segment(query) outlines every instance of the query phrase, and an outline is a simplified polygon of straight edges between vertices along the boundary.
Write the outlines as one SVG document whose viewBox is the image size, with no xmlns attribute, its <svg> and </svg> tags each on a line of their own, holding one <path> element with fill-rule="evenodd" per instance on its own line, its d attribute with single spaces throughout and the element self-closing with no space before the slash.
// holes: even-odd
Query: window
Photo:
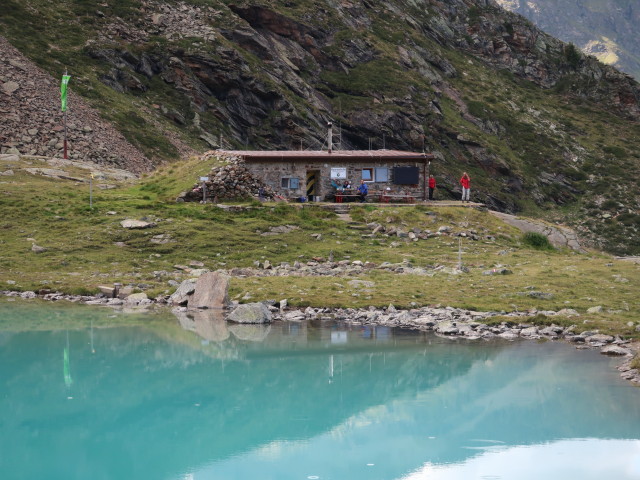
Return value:
<svg viewBox="0 0 640 480">
<path fill-rule="evenodd" d="M 299 188 L 299 179 L 294 177 L 282 177 L 281 182 L 281 187 L 285 189 L 290 189 L 294 190 Z"/>
<path fill-rule="evenodd" d="M 377 167 L 379 168 L 375 168 L 375 181 L 378 182 L 388 182 L 389 180 L 389 172 L 387 167 Z"/>
<path fill-rule="evenodd" d="M 373 168 L 363 168 L 362 171 L 362 179 L 366 182 L 370 182 L 374 181 L 374 172 Z"/>
</svg>

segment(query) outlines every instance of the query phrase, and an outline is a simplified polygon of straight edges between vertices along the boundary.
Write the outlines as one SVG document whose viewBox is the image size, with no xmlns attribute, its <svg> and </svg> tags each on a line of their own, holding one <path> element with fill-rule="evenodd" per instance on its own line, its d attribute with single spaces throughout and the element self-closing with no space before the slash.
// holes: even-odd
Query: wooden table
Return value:
<svg viewBox="0 0 640 480">
<path fill-rule="evenodd" d="M 348 203 L 349 199 L 360 199 L 362 195 L 350 193 L 346 193 L 337 191 L 335 194 L 335 203 L 343 203 L 343 202 L 345 198 Z"/>
</svg>

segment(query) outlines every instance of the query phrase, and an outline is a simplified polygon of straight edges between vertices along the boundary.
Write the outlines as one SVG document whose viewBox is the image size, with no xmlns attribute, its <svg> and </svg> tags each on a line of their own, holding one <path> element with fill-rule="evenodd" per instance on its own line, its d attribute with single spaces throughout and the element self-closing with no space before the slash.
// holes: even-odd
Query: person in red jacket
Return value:
<svg viewBox="0 0 640 480">
<path fill-rule="evenodd" d="M 463 174 L 461 178 L 459 183 L 461 184 L 462 188 L 462 202 L 469 202 L 470 198 L 470 178 L 467 172 L 463 172 Z"/>
<path fill-rule="evenodd" d="M 434 191 L 436 187 L 436 181 L 433 175 L 429 175 L 428 184 L 429 192 L 428 197 L 429 201 L 434 199 L 433 197 Z"/>
</svg>

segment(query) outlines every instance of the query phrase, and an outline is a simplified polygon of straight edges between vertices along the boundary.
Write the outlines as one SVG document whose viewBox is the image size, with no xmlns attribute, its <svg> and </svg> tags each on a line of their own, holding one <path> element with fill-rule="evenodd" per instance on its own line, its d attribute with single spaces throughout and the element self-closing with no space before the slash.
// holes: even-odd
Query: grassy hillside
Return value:
<svg viewBox="0 0 640 480">
<path fill-rule="evenodd" d="M 493 208 L 568 222 L 600 248 L 619 254 L 639 254 L 640 123 L 637 116 L 638 85 L 536 29 L 525 19 L 471 0 L 407 2 L 403 0 L 347 4 L 330 0 L 288 2 L 199 0 L 148 2 L 140 0 L 119 0 L 99 4 L 89 0 L 69 0 L 54 3 L 42 0 L 5 0 L 0 16 L 0 33 L 45 70 L 57 77 L 67 68 L 73 75 L 73 89 L 83 96 L 153 160 L 174 161 L 178 154 L 166 136 L 176 136 L 200 151 L 216 144 L 234 148 L 321 148 L 326 119 L 339 126 L 343 148 L 393 148 L 434 151 L 440 159 L 432 164 L 444 197 L 456 198 L 460 172 L 467 169 L 473 178 L 472 196 Z"/>
<path fill-rule="evenodd" d="M 413 228 L 435 231 L 441 226 L 450 226 L 453 233 L 474 231 L 480 240 L 474 241 L 467 237 L 443 236 L 412 242 L 405 238 L 368 235 L 370 231 L 358 229 L 319 207 L 282 204 L 245 204 L 250 209 L 240 212 L 225 211 L 210 204 L 175 203 L 174 198 L 195 175 L 206 173 L 212 166 L 194 160 L 186 164 L 167 167 L 137 182 L 112 189 L 94 189 L 93 208 L 89 208 L 89 184 L 32 175 L 21 169 L 27 165 L 14 165 L 14 175 L 0 185 L 0 220 L 2 256 L 0 260 L 0 289 L 23 290 L 49 289 L 69 293 L 97 293 L 97 285 L 111 285 L 114 281 L 133 286 L 152 297 L 174 291 L 167 281 L 189 278 L 188 274 L 174 266 L 198 261 L 211 270 L 254 267 L 254 262 L 305 262 L 332 255 L 335 261 L 345 260 L 429 267 L 427 276 L 372 269 L 359 276 L 233 277 L 230 297 L 244 301 L 287 298 L 293 306 L 385 306 L 391 303 L 402 308 L 437 304 L 481 310 L 556 310 L 574 308 L 581 314 L 577 321 L 611 332 L 633 337 L 640 307 L 635 287 L 640 278 L 640 266 L 595 252 L 587 254 L 533 248 L 516 229 L 500 222 L 487 212 L 471 208 L 427 206 L 379 208 L 372 205 L 354 207 L 350 213 L 357 226 L 375 222 L 409 231 Z M 154 220 L 158 227 L 144 230 L 125 230 L 119 223 L 126 218 Z M 259 235 L 278 225 L 294 225 L 300 228 L 277 236 Z M 513 275 L 482 275 L 485 270 L 506 267 Z M 460 261 L 470 272 L 456 275 L 450 272 Z M 33 243 L 48 249 L 40 254 L 30 250 Z M 603 312 L 589 314 L 586 309 L 602 305 Z M 355 279 L 373 282 L 364 287 L 350 282 Z M 169 243 L 152 243 L 154 238 L 166 239 Z M 31 159 L 28 166 L 33 167 L 39 160 Z M 577 323 L 575 318 L 567 318 L 566 323 Z"/>
</svg>

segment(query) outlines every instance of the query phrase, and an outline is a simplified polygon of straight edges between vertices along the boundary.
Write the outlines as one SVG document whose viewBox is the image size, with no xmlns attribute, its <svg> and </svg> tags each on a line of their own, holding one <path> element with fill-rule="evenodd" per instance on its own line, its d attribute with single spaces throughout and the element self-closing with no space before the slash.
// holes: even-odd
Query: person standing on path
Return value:
<svg viewBox="0 0 640 480">
<path fill-rule="evenodd" d="M 433 197 L 434 191 L 436 187 L 436 181 L 433 175 L 429 175 L 428 184 L 429 192 L 428 197 L 429 201 L 434 199 Z"/>
<path fill-rule="evenodd" d="M 470 198 L 470 178 L 467 172 L 463 172 L 463 174 L 461 178 L 459 183 L 461 184 L 462 188 L 462 202 L 469 202 Z"/>
</svg>

